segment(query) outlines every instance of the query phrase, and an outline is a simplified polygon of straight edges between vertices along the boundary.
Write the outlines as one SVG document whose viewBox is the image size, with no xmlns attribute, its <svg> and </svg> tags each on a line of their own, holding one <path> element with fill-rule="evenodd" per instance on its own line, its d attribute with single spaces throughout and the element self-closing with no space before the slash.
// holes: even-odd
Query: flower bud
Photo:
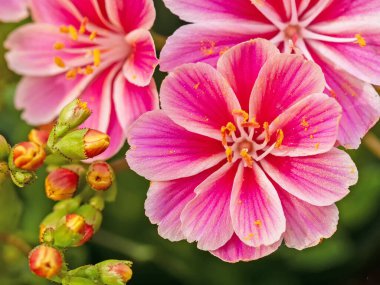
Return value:
<svg viewBox="0 0 380 285">
<path fill-rule="evenodd" d="M 18 169 L 10 171 L 10 172 L 13 183 L 19 187 L 23 187 L 34 182 L 36 178 L 36 175 L 32 172 L 30 172 L 22 170 L 16 170 Z"/>
<path fill-rule="evenodd" d="M 45 189 L 47 197 L 55 201 L 58 201 L 71 198 L 77 190 L 79 181 L 79 176 L 74 172 L 70 170 L 63 168 L 58 168 L 49 173 L 45 180 Z"/>
<path fill-rule="evenodd" d="M 112 185 L 114 179 L 114 175 L 112 169 L 108 163 L 104 162 L 95 162 L 90 165 L 90 166 L 86 176 L 87 183 L 89 184 L 91 188 L 97 191 L 105 191 L 109 189 Z"/>
<path fill-rule="evenodd" d="M 49 133 L 51 133 L 47 130 L 44 130 L 32 129 L 29 133 L 28 137 L 29 141 L 33 142 L 44 147 L 47 143 L 49 137 Z"/>
<path fill-rule="evenodd" d="M 98 194 L 90 199 L 89 204 L 96 209 L 96 210 L 101 211 L 104 209 L 105 205 L 104 198 Z"/>
<path fill-rule="evenodd" d="M 82 216 L 85 220 L 87 224 L 91 225 L 95 232 L 98 231 L 101 225 L 102 221 L 102 213 L 90 204 L 84 204 L 86 205 L 82 205 L 76 212 L 78 214 Z"/>
<path fill-rule="evenodd" d="M 23 142 L 14 146 L 12 152 L 13 164 L 16 168 L 28 171 L 34 171 L 43 165 L 46 155 L 43 147 L 33 142 Z"/>
<path fill-rule="evenodd" d="M 59 209 L 61 210 L 56 210 L 46 216 L 43 220 L 40 225 L 40 232 L 39 236 L 41 242 L 44 241 L 45 232 L 50 229 L 55 230 L 58 226 L 62 224 L 62 220 L 65 216 L 67 213 L 67 211 L 63 209 Z"/>
<path fill-rule="evenodd" d="M 69 213 L 73 212 L 79 208 L 81 201 L 81 197 L 77 196 L 74 198 L 64 200 L 58 203 L 54 206 L 54 211 L 58 211 L 62 210 L 65 211 L 66 214 Z"/>
<path fill-rule="evenodd" d="M 95 282 L 89 279 L 81 277 L 70 276 L 66 276 L 62 281 L 62 285 L 96 285 L 100 283 L 96 282 Z"/>
<path fill-rule="evenodd" d="M 7 160 L 8 157 L 10 152 L 10 147 L 5 138 L 1 135 L 0 136 L 0 161 L 5 160 L 3 161 Z"/>
<path fill-rule="evenodd" d="M 87 105 L 87 103 L 80 100 L 80 99 L 76 99 L 64 107 L 59 116 L 57 124 L 55 127 L 55 136 L 59 138 L 68 132 L 74 129 L 83 123 L 91 114 L 91 112 Z"/>
<path fill-rule="evenodd" d="M 109 136 L 101 132 L 95 130 L 89 129 L 80 129 L 82 130 L 77 130 L 70 133 L 65 136 L 55 145 L 55 149 L 65 157 L 71 160 L 83 160 L 94 157 L 100 154 L 106 150 L 109 146 L 110 140 Z"/>
<path fill-rule="evenodd" d="M 132 277 L 131 263 L 127 261 L 112 260 L 108 260 L 97 264 L 97 266 L 99 269 L 101 280 L 104 284 L 111 285 L 121 285 L 127 283 Z"/>
<path fill-rule="evenodd" d="M 38 276 L 45 278 L 51 278 L 55 276 L 61 272 L 63 264 L 63 258 L 60 252 L 55 248 L 48 246 L 44 245 L 40 245 L 32 250 L 29 255 L 29 266 L 31 271 Z"/>
</svg>

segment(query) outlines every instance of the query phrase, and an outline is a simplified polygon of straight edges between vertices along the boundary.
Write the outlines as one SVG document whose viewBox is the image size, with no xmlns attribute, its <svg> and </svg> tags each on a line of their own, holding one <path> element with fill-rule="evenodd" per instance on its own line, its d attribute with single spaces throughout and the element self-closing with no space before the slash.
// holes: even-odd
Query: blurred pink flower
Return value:
<svg viewBox="0 0 380 285">
<path fill-rule="evenodd" d="M 144 112 L 158 108 L 158 95 L 152 75 L 158 62 L 152 37 L 148 30 L 152 27 L 155 17 L 155 10 L 152 0 L 124 0 L 106 1 L 60 0 L 56 1 L 44 0 L 31 0 L 30 7 L 35 23 L 24 25 L 11 34 L 6 41 L 5 45 L 10 51 L 5 55 L 10 69 L 24 76 L 17 89 L 15 103 L 17 108 L 23 109 L 23 117 L 29 124 L 44 124 L 54 119 L 65 104 L 78 97 L 87 102 L 93 113 L 84 126 L 106 132 L 111 136 L 111 144 L 107 151 L 96 159 L 107 158 L 115 154 L 124 144 L 129 125 Z"/>
<path fill-rule="evenodd" d="M 24 19 L 29 16 L 28 15 L 27 2 L 29 0 L 0 0 L 0 22 L 17 22 Z"/>
<path fill-rule="evenodd" d="M 328 238 L 335 232 L 338 220 L 338 211 L 334 203 L 348 194 L 348 187 L 357 182 L 357 169 L 347 153 L 334 148 L 342 109 L 335 100 L 322 93 L 326 84 L 321 68 L 299 55 L 281 54 L 275 46 L 266 40 L 258 39 L 235 46 L 220 57 L 216 69 L 205 63 L 187 64 L 177 69 L 164 80 L 161 91 L 162 109 L 143 114 L 132 126 L 127 138 L 132 148 L 127 153 L 127 161 L 132 169 L 152 181 L 145 206 L 146 212 L 152 223 L 158 224 L 159 235 L 172 241 L 186 239 L 190 242 L 196 241 L 199 249 L 206 250 L 226 261 L 231 262 L 254 260 L 269 254 L 276 250 L 284 239 L 287 246 L 302 249 L 318 244 L 322 238 Z"/>
<path fill-rule="evenodd" d="M 360 140 L 378 120 L 380 115 L 380 98 L 371 84 L 380 85 L 380 23 L 379 19 L 380 1 L 376 0 L 238 0 L 231 1 L 215 0 L 164 0 L 166 6 L 183 20 L 195 23 L 181 27 L 168 41 L 161 54 L 161 69 L 168 72 L 181 64 L 195 62 L 205 62 L 215 65 L 220 55 L 235 44 L 254 38 L 260 37 L 268 39 L 283 51 L 290 52 L 294 43 L 296 52 L 302 53 L 307 59 L 312 59 L 321 66 L 327 81 L 328 94 L 336 98 L 343 108 L 343 115 L 337 140 L 347 148 L 357 148 L 360 144 Z"/>
</svg>

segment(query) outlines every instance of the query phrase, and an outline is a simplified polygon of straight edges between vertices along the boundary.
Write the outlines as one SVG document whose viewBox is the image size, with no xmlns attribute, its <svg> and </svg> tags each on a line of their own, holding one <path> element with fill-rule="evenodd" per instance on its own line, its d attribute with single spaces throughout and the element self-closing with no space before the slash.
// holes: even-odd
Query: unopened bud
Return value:
<svg viewBox="0 0 380 285">
<path fill-rule="evenodd" d="M 68 214 L 65 218 L 65 223 L 59 227 L 57 229 L 54 234 L 54 245 L 62 248 L 69 247 L 74 247 L 82 245 L 88 241 L 92 237 L 94 233 L 93 227 L 86 223 L 85 219 L 80 215 L 76 214 Z"/>
<path fill-rule="evenodd" d="M 44 130 L 32 129 L 29 133 L 28 137 L 29 141 L 33 142 L 44 147 L 47 143 L 49 137 L 49 133 L 51 133 L 47 130 Z"/>
<path fill-rule="evenodd" d="M 10 172 L 13 183 L 19 187 L 23 187 L 34 182 L 36 180 L 36 176 L 34 172 L 32 172 L 21 170 L 16 170 L 11 170 Z"/>
<path fill-rule="evenodd" d="M 95 130 L 89 129 L 80 129 L 82 130 L 77 130 L 70 133 L 65 136 L 55 145 L 55 149 L 65 157 L 71 160 L 83 160 L 94 157 L 100 154 L 106 150 L 109 146 L 110 140 L 109 136 L 101 132 Z"/>
<path fill-rule="evenodd" d="M 104 209 L 105 205 L 104 198 L 98 194 L 90 199 L 89 204 L 96 209 L 96 210 L 101 211 Z"/>
<path fill-rule="evenodd" d="M 46 155 L 43 147 L 33 142 L 23 142 L 18 144 L 13 147 L 12 152 L 13 164 L 16 168 L 29 171 L 34 171 L 43 165 Z"/>
<path fill-rule="evenodd" d="M 32 250 L 29 256 L 29 266 L 31 271 L 38 276 L 45 278 L 51 278 L 55 276 L 61 272 L 63 264 L 63 259 L 62 255 L 56 248 L 45 245 L 40 245 Z"/>
<path fill-rule="evenodd" d="M 5 138 L 1 135 L 0 136 L 0 161 L 4 161 L 7 160 L 10 152 L 10 147 Z"/>
<path fill-rule="evenodd" d="M 98 231 L 101 225 L 102 221 L 102 213 L 90 204 L 87 204 L 83 205 L 75 212 L 80 215 L 85 219 L 86 223 L 92 226 L 95 232 Z"/>
<path fill-rule="evenodd" d="M 64 200 L 58 203 L 54 206 L 54 211 L 58 211 L 62 210 L 65 211 L 66 214 L 69 213 L 73 212 L 79 208 L 81 202 L 81 198 L 79 196 L 75 196 L 77 197 L 65 200 Z"/>
<path fill-rule="evenodd" d="M 39 236 L 41 242 L 45 241 L 45 234 L 47 230 L 55 230 L 61 223 L 62 225 L 62 220 L 68 212 L 66 210 L 60 209 L 61 210 L 56 210 L 51 213 L 44 218 L 40 225 L 40 232 Z"/>
<path fill-rule="evenodd" d="M 87 103 L 80 100 L 80 99 L 76 99 L 64 107 L 59 116 L 57 124 L 55 127 L 55 136 L 59 138 L 68 132 L 73 130 L 84 122 L 85 122 L 87 118 L 91 115 L 91 112 L 87 105 Z"/>
<path fill-rule="evenodd" d="M 111 285 L 121 285 L 127 283 L 132 277 L 132 275 L 131 262 L 126 261 L 112 260 L 109 260 L 96 264 L 99 269 L 101 280 L 104 284 Z"/>
<path fill-rule="evenodd" d="M 77 189 L 79 181 L 79 176 L 74 172 L 70 170 L 63 168 L 58 168 L 49 173 L 45 180 L 45 189 L 47 197 L 55 201 L 58 201 L 71 198 L 73 196 Z"/>
<path fill-rule="evenodd" d="M 105 191 L 109 189 L 112 185 L 114 179 L 114 175 L 112 169 L 108 163 L 104 162 L 95 162 L 90 165 L 90 166 L 86 176 L 87 183 L 89 184 L 91 188 L 97 191 Z"/>
</svg>

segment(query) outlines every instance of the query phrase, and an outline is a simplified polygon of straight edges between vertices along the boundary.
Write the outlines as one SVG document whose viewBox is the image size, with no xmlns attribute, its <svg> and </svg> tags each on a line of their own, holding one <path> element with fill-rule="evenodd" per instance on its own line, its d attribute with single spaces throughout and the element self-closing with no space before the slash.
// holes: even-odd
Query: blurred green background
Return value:
<svg viewBox="0 0 380 285">
<path fill-rule="evenodd" d="M 289 284 L 294 285 L 334 284 L 343 285 L 380 284 L 380 161 L 363 145 L 358 151 L 350 152 L 359 169 L 359 183 L 351 189 L 350 195 L 338 204 L 340 211 L 340 223 L 335 235 L 318 246 L 301 252 L 283 247 L 269 257 L 249 263 L 227 264 L 205 252 L 197 250 L 195 245 L 184 242 L 172 243 L 159 237 L 156 226 L 150 224 L 144 213 L 144 204 L 148 183 L 131 171 L 124 171 L 118 178 L 119 193 L 117 202 L 107 205 L 102 229 L 88 245 L 75 249 L 70 249 L 67 254 L 71 268 L 112 258 L 129 259 L 133 261 L 134 276 L 130 284 L 175 284 L 246 285 L 250 284 L 265 285 Z M 35 277 L 29 272 L 26 257 L 19 249 L 5 244 L 4 239 L 10 234 L 20 238 L 33 247 L 38 243 L 38 227 L 41 220 L 51 209 L 53 204 L 45 197 L 43 184 L 45 172 L 40 170 L 38 183 L 24 189 L 0 189 L 0 285 L 50 284 L 44 280 Z M 20 113 L 13 108 L 14 91 L 19 78 L 7 69 L 3 56 L 5 51 L 0 45 L 0 131 L 12 144 L 25 140 L 30 129 L 20 118 Z M 162 35 L 170 35 L 183 23 L 163 6 L 162 1 L 155 1 L 157 12 L 157 18 L 154 30 Z M 15 28 L 15 24 L 0 24 L 0 42 L 2 43 L 9 32 Z M 156 78 L 159 85 L 164 75 L 157 72 Z M 372 130 L 380 138 L 380 125 Z M 119 153 L 119 158 L 123 158 L 126 148 Z"/>
</svg>

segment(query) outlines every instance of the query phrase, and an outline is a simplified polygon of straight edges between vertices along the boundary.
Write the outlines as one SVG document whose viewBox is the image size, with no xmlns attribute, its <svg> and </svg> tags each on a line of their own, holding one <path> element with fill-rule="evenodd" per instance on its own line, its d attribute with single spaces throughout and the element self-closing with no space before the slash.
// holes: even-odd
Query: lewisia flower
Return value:
<svg viewBox="0 0 380 285">
<path fill-rule="evenodd" d="M 334 203 L 348 194 L 348 187 L 357 182 L 357 169 L 347 153 L 334 148 L 342 109 L 335 100 L 322 93 L 325 87 L 325 80 L 322 72 L 316 64 L 298 55 L 282 54 L 269 41 L 257 39 L 237 46 L 224 53 L 219 60 L 216 69 L 205 63 L 187 64 L 177 69 L 164 80 L 161 91 L 162 109 L 146 113 L 132 125 L 128 137 L 131 148 L 127 154 L 127 161 L 132 169 L 152 181 L 145 206 L 146 212 L 152 223 L 158 224 L 159 235 L 172 241 L 186 239 L 190 242 L 197 241 L 197 248 L 208 251 L 226 261 L 231 262 L 254 260 L 274 252 L 284 239 L 287 246 L 302 249 L 318 244 L 322 238 L 328 238 L 335 232 L 338 220 L 338 211 Z"/>
<path fill-rule="evenodd" d="M 11 34 L 4 45 L 10 50 L 6 56 L 9 67 L 16 72 L 24 76 L 17 90 L 15 102 L 17 108 L 23 109 L 23 117 L 29 124 L 44 124 L 56 118 L 63 107 L 77 97 L 86 102 L 93 113 L 83 126 L 107 133 L 111 138 L 111 143 L 107 151 L 100 155 L 98 159 L 107 158 L 116 153 L 124 143 L 126 130 L 132 122 L 144 112 L 158 108 L 158 97 L 156 87 L 152 77 L 157 61 L 153 40 L 148 30 L 152 27 L 155 17 L 155 10 L 152 0 L 119 0 L 115 1 L 65 0 L 54 1 L 46 0 L 30 0 L 32 16 L 36 23 L 24 25 Z"/>
<path fill-rule="evenodd" d="M 232 1 L 198 0 L 163 0 L 169 9 L 186 21 L 195 23 L 180 28 L 168 41 L 161 54 L 161 70 L 169 71 L 184 63 L 197 62 L 206 62 L 215 65 L 220 55 L 235 44 L 257 37 L 266 38 L 286 52 L 295 51 L 316 62 L 321 66 L 326 78 L 328 94 L 336 98 L 343 108 L 343 114 L 338 135 L 338 141 L 347 148 L 357 148 L 360 144 L 360 140 L 378 120 L 380 115 L 380 98 L 371 84 L 380 85 L 379 31 L 380 23 L 378 19 L 380 11 L 380 1 L 376 0 L 275 0 L 236 0 Z"/>
<path fill-rule="evenodd" d="M 5 22 L 17 22 L 24 19 L 28 16 L 27 1 L 29 0 L 0 0 L 0 21 Z"/>
</svg>

